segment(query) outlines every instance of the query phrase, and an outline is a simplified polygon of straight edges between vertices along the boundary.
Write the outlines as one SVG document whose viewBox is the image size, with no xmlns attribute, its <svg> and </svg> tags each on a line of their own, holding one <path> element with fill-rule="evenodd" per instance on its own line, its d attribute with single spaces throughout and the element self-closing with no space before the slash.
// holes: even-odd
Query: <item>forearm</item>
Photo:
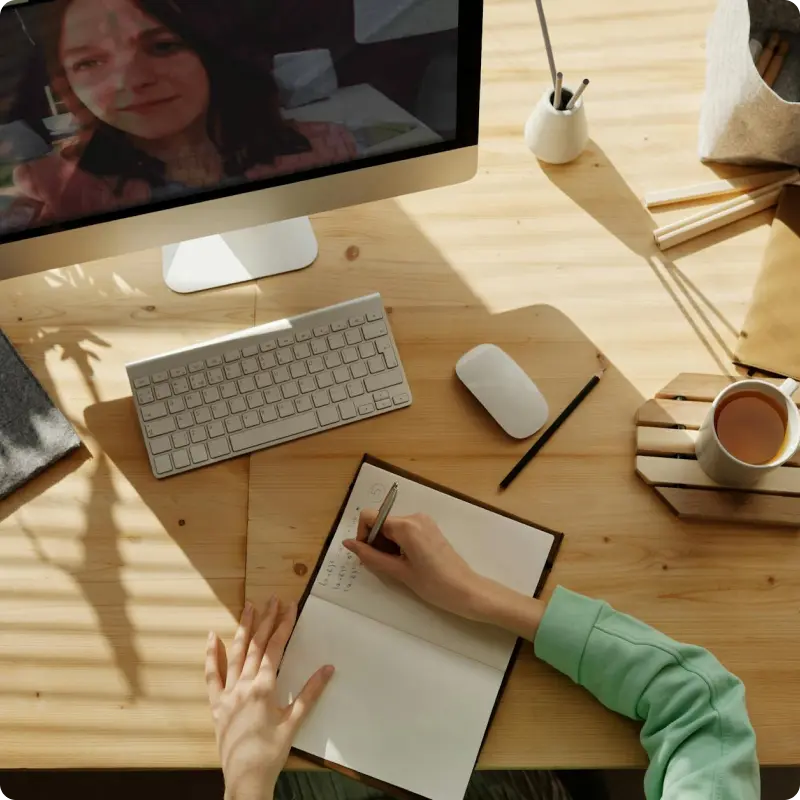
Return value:
<svg viewBox="0 0 800 800">
<path fill-rule="evenodd" d="M 481 578 L 476 587 L 473 598 L 473 617 L 478 621 L 496 626 L 533 642 L 545 610 L 545 602 L 525 595 L 487 578 Z"/>
</svg>

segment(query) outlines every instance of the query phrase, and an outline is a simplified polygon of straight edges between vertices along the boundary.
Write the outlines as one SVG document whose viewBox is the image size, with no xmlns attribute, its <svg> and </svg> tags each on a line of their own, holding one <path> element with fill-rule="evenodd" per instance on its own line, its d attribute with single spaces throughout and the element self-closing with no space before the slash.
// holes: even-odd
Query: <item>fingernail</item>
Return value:
<svg viewBox="0 0 800 800">
<path fill-rule="evenodd" d="M 208 644 L 211 644 L 213 642 L 214 638 L 214 632 L 212 631 L 210 631 L 208 635 L 208 639 L 207 640 Z"/>
<path fill-rule="evenodd" d="M 249 600 L 245 602 L 244 611 L 244 615 L 249 617 L 252 613 L 253 609 L 252 605 Z"/>
<path fill-rule="evenodd" d="M 273 593 L 270 598 L 268 605 L 268 611 L 272 611 L 275 605 L 277 600 L 277 596 Z"/>
<path fill-rule="evenodd" d="M 323 674 L 324 678 L 328 679 L 333 675 L 335 671 L 335 667 L 331 665 L 328 665 L 323 668 Z"/>
<path fill-rule="evenodd" d="M 351 550 L 354 543 L 354 540 L 350 539 L 346 540 L 345 539 L 342 543 L 344 547 Z"/>
</svg>

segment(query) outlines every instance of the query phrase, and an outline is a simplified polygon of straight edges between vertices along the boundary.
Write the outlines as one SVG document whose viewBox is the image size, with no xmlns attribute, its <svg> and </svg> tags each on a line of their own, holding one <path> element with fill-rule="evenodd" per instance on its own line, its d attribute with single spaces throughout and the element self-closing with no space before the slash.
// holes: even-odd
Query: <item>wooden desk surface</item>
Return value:
<svg viewBox="0 0 800 800">
<path fill-rule="evenodd" d="M 692 182 L 713 173 L 696 159 L 697 122 L 704 75 L 704 33 L 714 2 L 655 8 L 621 0 L 604 9 L 587 0 L 550 3 L 552 33 L 559 60 L 571 83 L 592 76 L 587 100 L 593 144 L 576 165 L 541 167 L 524 148 L 520 128 L 548 78 L 533 2 L 490 0 L 487 5 L 481 163 L 478 178 L 462 186 L 324 215 L 315 221 L 323 249 L 316 267 L 301 273 L 196 296 L 172 296 L 163 285 L 156 251 L 1 284 L 0 323 L 77 428 L 93 457 L 66 461 L 0 505 L 0 767 L 211 766 L 217 762 L 201 671 L 207 629 L 230 636 L 243 601 L 247 534 L 250 542 L 249 597 L 259 601 L 275 586 L 286 596 L 299 594 L 362 451 L 368 451 L 568 534 L 547 592 L 558 583 L 605 599 L 676 637 L 707 646 L 745 682 L 763 764 L 800 764 L 800 575 L 797 537 L 792 533 L 679 523 L 633 473 L 633 413 L 644 399 L 681 371 L 730 371 L 730 357 L 767 236 L 767 214 L 661 256 L 651 244 L 652 222 L 639 203 L 644 191 Z M 161 483 L 149 475 L 122 368 L 125 361 L 373 291 L 383 292 L 417 401 L 406 411 Z M 617 718 L 524 650 L 481 760 L 483 766 L 629 766 L 644 764 L 634 724 Z M 615 366 L 599 388 L 505 496 L 495 497 L 495 484 L 526 445 L 507 441 L 453 382 L 456 357 L 483 340 L 501 344 L 530 372 L 556 410 L 584 384 L 600 348 Z"/>
</svg>

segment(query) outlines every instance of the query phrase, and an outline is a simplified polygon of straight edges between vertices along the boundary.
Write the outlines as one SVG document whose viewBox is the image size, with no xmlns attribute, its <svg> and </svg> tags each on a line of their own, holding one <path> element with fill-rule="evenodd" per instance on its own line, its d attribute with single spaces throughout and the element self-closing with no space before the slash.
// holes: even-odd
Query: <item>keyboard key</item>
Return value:
<svg viewBox="0 0 800 800">
<path fill-rule="evenodd" d="M 359 353 L 362 359 L 366 359 L 371 357 L 375 354 L 376 350 L 374 342 L 370 341 L 362 342 L 359 346 Z"/>
<path fill-rule="evenodd" d="M 292 377 L 296 379 L 307 375 L 307 370 L 306 365 L 302 362 L 293 362 L 290 367 L 290 373 Z"/>
<path fill-rule="evenodd" d="M 277 362 L 274 354 L 271 353 L 269 354 L 259 356 L 259 364 L 263 370 L 271 369 L 277 366 Z"/>
<path fill-rule="evenodd" d="M 211 408 L 214 419 L 221 419 L 225 417 L 229 414 L 228 404 L 223 400 L 214 404 Z"/>
<path fill-rule="evenodd" d="M 251 375 L 259 371 L 259 366 L 257 361 L 253 358 L 249 358 L 241 362 L 242 370 L 245 375 Z"/>
<path fill-rule="evenodd" d="M 167 381 L 169 377 L 167 371 L 160 371 L 151 375 L 153 383 L 157 383 Z"/>
<path fill-rule="evenodd" d="M 366 313 L 366 318 L 368 322 L 375 322 L 383 318 L 383 314 L 379 311 L 374 311 Z"/>
<path fill-rule="evenodd" d="M 187 447 L 189 444 L 189 435 L 185 432 L 177 432 L 172 435 L 172 442 L 174 447 L 177 448 Z"/>
<path fill-rule="evenodd" d="M 277 411 L 281 418 L 285 417 L 290 416 L 295 413 L 294 404 L 290 401 L 284 401 L 277 404 Z"/>
<path fill-rule="evenodd" d="M 379 338 L 375 342 L 377 351 L 381 353 L 385 352 L 387 350 L 391 349 L 391 342 L 388 336 Z"/>
<path fill-rule="evenodd" d="M 207 426 L 208 434 L 210 438 L 217 438 L 224 435 L 225 433 L 224 423 L 217 421 L 211 423 Z"/>
<path fill-rule="evenodd" d="M 301 396 L 295 400 L 295 406 L 298 413 L 306 412 L 312 410 L 313 406 L 312 402 L 310 398 L 306 396 Z"/>
<path fill-rule="evenodd" d="M 328 344 L 331 349 L 339 349 L 345 346 L 345 341 L 344 336 L 340 333 L 335 333 L 328 336 Z"/>
<path fill-rule="evenodd" d="M 273 379 L 276 384 L 282 383 L 288 381 L 291 377 L 287 368 L 285 367 L 279 367 L 272 371 L 272 375 Z"/>
<path fill-rule="evenodd" d="M 165 403 L 161 402 L 156 402 L 140 407 L 142 418 L 145 422 L 158 419 L 162 417 L 167 416 L 168 412 Z"/>
<path fill-rule="evenodd" d="M 229 380 L 233 380 L 239 378 L 242 374 L 242 370 L 240 365 L 238 362 L 234 362 L 225 366 L 225 375 Z"/>
<path fill-rule="evenodd" d="M 193 409 L 198 407 L 202 405 L 202 398 L 198 392 L 194 392 L 185 396 L 186 407 L 189 409 Z"/>
<path fill-rule="evenodd" d="M 338 321 L 331 324 L 331 331 L 335 332 L 344 331 L 347 327 L 347 322 L 343 320 L 342 321 Z"/>
<path fill-rule="evenodd" d="M 175 380 L 171 383 L 174 394 L 182 394 L 189 391 L 190 387 L 187 378 L 181 376 L 181 378 Z"/>
<path fill-rule="evenodd" d="M 239 380 L 237 383 L 240 392 L 243 394 L 254 391 L 256 387 L 255 385 L 255 381 L 252 377 L 248 376 Z"/>
<path fill-rule="evenodd" d="M 207 450 L 204 444 L 196 444 L 190 447 L 190 452 L 193 463 L 197 464 L 202 463 L 208 460 Z"/>
<path fill-rule="evenodd" d="M 153 437 L 162 436 L 165 434 L 170 433 L 176 430 L 176 424 L 172 417 L 167 417 L 145 424 L 145 430 L 148 438 Z"/>
<path fill-rule="evenodd" d="M 339 404 L 339 411 L 343 420 L 351 419 L 356 417 L 357 415 L 355 404 L 351 401 L 347 401 Z"/>
<path fill-rule="evenodd" d="M 227 382 L 220 386 L 220 391 L 222 398 L 227 399 L 234 397 L 238 394 L 238 390 L 234 383 Z"/>
<path fill-rule="evenodd" d="M 230 417 L 225 420 L 225 426 L 228 432 L 231 433 L 242 430 L 243 425 L 240 417 L 236 416 L 234 417 Z"/>
<path fill-rule="evenodd" d="M 187 450 L 180 450 L 172 454 L 172 459 L 176 469 L 183 469 L 189 466 L 191 462 Z"/>
<path fill-rule="evenodd" d="M 296 342 L 305 342 L 311 339 L 312 334 L 311 331 L 305 330 L 296 333 Z"/>
<path fill-rule="evenodd" d="M 155 398 L 153 390 L 154 389 L 148 388 L 137 391 L 137 399 L 140 404 L 148 404 L 154 402 Z"/>
<path fill-rule="evenodd" d="M 237 361 L 240 359 L 241 355 L 240 351 L 237 349 L 232 349 L 224 353 L 224 359 L 226 363 L 229 363 Z"/>
<path fill-rule="evenodd" d="M 349 364 L 357 361 L 359 357 L 357 351 L 352 347 L 347 347 L 342 352 L 342 359 L 345 364 Z"/>
<path fill-rule="evenodd" d="M 403 383 L 403 379 L 401 370 L 393 370 L 377 375 L 371 375 L 365 379 L 365 387 L 368 392 L 373 392 Z"/>
<path fill-rule="evenodd" d="M 324 390 L 316 392 L 312 395 L 312 399 L 314 404 L 318 409 L 329 404 L 330 400 L 329 399 L 328 392 Z"/>
<path fill-rule="evenodd" d="M 373 399 L 376 403 L 383 400 L 389 399 L 389 392 L 385 390 L 381 390 L 374 393 Z"/>
<path fill-rule="evenodd" d="M 215 385 L 214 387 L 210 387 L 203 390 L 202 395 L 203 399 L 206 404 L 211 404 L 217 402 L 220 398 L 220 393 L 218 388 Z"/>
<path fill-rule="evenodd" d="M 379 337 L 384 336 L 389 332 L 384 322 L 377 322 L 375 323 L 369 323 L 363 326 L 361 330 L 365 340 L 371 340 Z"/>
<path fill-rule="evenodd" d="M 351 327 L 355 327 L 363 325 L 367 321 L 363 315 L 359 315 L 349 318 L 349 324 Z"/>
<path fill-rule="evenodd" d="M 246 400 L 242 397 L 237 397 L 229 400 L 229 405 L 231 413 L 238 414 L 246 411 Z"/>
<path fill-rule="evenodd" d="M 190 435 L 192 443 L 197 443 L 205 441 L 207 438 L 207 433 L 205 427 L 196 427 L 191 430 Z"/>
<path fill-rule="evenodd" d="M 173 378 L 178 378 L 186 375 L 187 371 L 186 367 L 178 367 L 170 369 L 170 376 Z"/>
<path fill-rule="evenodd" d="M 270 340 L 261 343 L 259 347 L 260 350 L 265 353 L 275 350 L 277 346 L 276 340 Z"/>
<path fill-rule="evenodd" d="M 294 397 L 299 394 L 299 388 L 296 382 L 292 381 L 282 385 L 281 387 L 284 398 L 289 399 Z"/>
<path fill-rule="evenodd" d="M 398 362 L 394 352 L 392 349 L 387 349 L 383 354 L 387 367 L 387 368 L 392 369 L 396 368 L 398 366 Z"/>
<path fill-rule="evenodd" d="M 277 387 L 272 387 L 264 392 L 266 402 L 273 404 L 279 402 L 283 399 L 282 395 L 280 391 Z"/>
<path fill-rule="evenodd" d="M 383 410 L 392 406 L 392 401 L 389 399 L 384 399 L 376 402 L 375 405 L 378 410 Z"/>
<path fill-rule="evenodd" d="M 195 361 L 188 364 L 188 369 L 190 373 L 194 373 L 202 370 L 206 367 L 203 361 Z"/>
<path fill-rule="evenodd" d="M 219 356 L 214 356 L 216 357 L 211 357 L 207 359 L 205 363 L 208 368 L 213 368 L 222 366 L 224 360 Z M 190 370 L 193 372 L 195 370 Z"/>
<path fill-rule="evenodd" d="M 185 405 L 184 401 L 182 397 L 173 397 L 168 400 L 167 405 L 170 413 L 175 414 L 185 410 Z"/>
<path fill-rule="evenodd" d="M 260 389 L 262 389 L 272 385 L 272 375 L 268 372 L 262 372 L 255 376 L 255 380 L 256 386 Z"/>
<path fill-rule="evenodd" d="M 314 430 L 318 427 L 316 416 L 312 411 L 308 413 L 294 416 L 290 419 L 282 420 L 237 434 L 231 437 L 231 446 L 234 452 L 239 452 L 244 450 L 262 446 L 271 442 L 297 435 Z"/>
<path fill-rule="evenodd" d="M 256 426 L 260 424 L 260 419 L 259 415 L 257 411 L 251 411 L 245 414 L 244 414 L 242 418 L 245 428 L 251 428 Z"/>
<path fill-rule="evenodd" d="M 328 369 L 332 369 L 341 365 L 341 358 L 339 352 L 332 352 L 326 354 L 324 358 L 325 365 Z"/>
<path fill-rule="evenodd" d="M 290 363 L 294 360 L 294 356 L 291 350 L 287 348 L 283 348 L 277 352 L 277 360 L 280 365 L 285 365 Z"/>
<path fill-rule="evenodd" d="M 348 345 L 353 345 L 357 344 L 362 341 L 362 337 L 359 329 L 349 329 L 345 334 L 345 338 Z"/>
<path fill-rule="evenodd" d="M 311 344 L 311 350 L 314 355 L 320 355 L 324 353 L 328 350 L 327 341 L 322 339 L 315 339 Z"/>
<path fill-rule="evenodd" d="M 368 370 L 366 364 L 362 362 L 354 363 L 350 368 L 352 374 L 354 378 L 363 378 L 368 374 Z"/>
<path fill-rule="evenodd" d="M 362 405 L 358 406 L 358 411 L 359 415 L 365 415 L 370 414 L 375 412 L 375 405 L 371 403 L 367 403 Z"/>
<path fill-rule="evenodd" d="M 360 396 L 364 394 L 364 390 L 363 383 L 360 379 L 356 381 L 353 381 L 347 385 L 347 390 L 350 397 L 356 397 Z"/>
<path fill-rule="evenodd" d="M 223 371 L 219 368 L 214 368 L 216 369 L 209 370 L 207 374 L 209 383 L 213 384 L 217 384 L 222 383 L 225 379 Z"/>
<path fill-rule="evenodd" d="M 193 415 L 189 412 L 178 414 L 175 419 L 179 428 L 184 429 L 188 428 L 194 425 L 195 421 Z"/>
<path fill-rule="evenodd" d="M 306 359 L 311 355 L 311 351 L 309 345 L 305 343 L 294 345 L 293 350 L 294 354 L 297 359 Z"/>
<path fill-rule="evenodd" d="M 333 385 L 334 381 L 332 376 L 330 372 L 325 372 L 320 374 L 316 378 L 317 384 L 320 389 L 324 389 Z"/>
<path fill-rule="evenodd" d="M 246 398 L 248 406 L 251 409 L 259 408 L 260 406 L 264 405 L 264 397 L 261 391 L 255 391 L 255 392 L 248 394 Z"/>
<path fill-rule="evenodd" d="M 278 336 L 278 347 L 288 347 L 294 343 L 294 336 L 290 333 Z"/>
<path fill-rule="evenodd" d="M 314 374 L 320 372 L 325 368 L 322 359 L 318 357 L 311 357 L 307 362 L 307 368 L 310 373 Z"/>
<path fill-rule="evenodd" d="M 198 408 L 194 413 L 195 419 L 198 424 L 204 424 L 211 421 L 212 417 L 210 409 L 206 407 Z"/>
<path fill-rule="evenodd" d="M 297 382 L 301 392 L 305 394 L 308 393 L 313 392 L 317 389 L 315 379 L 307 376 L 302 378 Z"/>
<path fill-rule="evenodd" d="M 172 448 L 171 440 L 170 436 L 167 435 L 149 440 L 149 445 L 151 452 L 156 455 L 170 451 Z"/>
<path fill-rule="evenodd" d="M 381 355 L 377 355 L 367 361 L 367 364 L 371 373 L 375 374 L 384 371 L 386 368 L 385 363 Z"/>
<path fill-rule="evenodd" d="M 155 470 L 158 475 L 164 474 L 172 471 L 172 463 L 169 455 L 165 454 L 166 455 L 160 455 L 155 458 Z"/>
<path fill-rule="evenodd" d="M 163 400 L 171 396 L 172 394 L 171 388 L 169 384 L 165 383 L 162 383 L 155 386 L 155 395 L 158 400 Z"/>
<path fill-rule="evenodd" d="M 219 458 L 230 454 L 230 447 L 226 439 L 218 439 L 209 443 L 208 449 L 211 458 Z"/>
<path fill-rule="evenodd" d="M 349 370 L 345 367 L 341 367 L 333 370 L 333 377 L 337 384 L 344 383 L 350 380 L 350 374 Z"/>
<path fill-rule="evenodd" d="M 271 406 L 267 406 L 260 409 L 259 414 L 262 422 L 266 423 L 277 419 L 277 413 L 276 406 L 272 405 Z"/>
<path fill-rule="evenodd" d="M 346 392 L 344 387 L 340 386 L 335 386 L 330 389 L 330 396 L 332 401 L 336 402 L 340 402 L 346 400 L 347 396 Z"/>
<path fill-rule="evenodd" d="M 318 326 L 313 329 L 313 336 L 318 337 L 324 336 L 330 332 L 330 328 L 327 324 L 323 326 Z"/>
<path fill-rule="evenodd" d="M 399 405 L 409 402 L 409 395 L 405 393 L 401 393 L 393 398 L 394 404 Z"/>
<path fill-rule="evenodd" d="M 334 406 L 327 406 L 320 409 L 316 412 L 320 425 L 328 425 L 339 422 L 339 414 L 337 408 Z"/>
<path fill-rule="evenodd" d="M 133 383 L 134 389 L 140 389 L 146 387 L 150 384 L 150 379 L 148 376 L 145 376 L 134 379 Z"/>
<path fill-rule="evenodd" d="M 252 345 L 242 349 L 242 356 L 245 358 L 251 358 L 257 356 L 259 352 L 258 346 Z"/>
<path fill-rule="evenodd" d="M 190 384 L 193 389 L 200 389 L 206 386 L 207 382 L 206 377 L 204 373 L 197 373 L 190 376 Z"/>
</svg>

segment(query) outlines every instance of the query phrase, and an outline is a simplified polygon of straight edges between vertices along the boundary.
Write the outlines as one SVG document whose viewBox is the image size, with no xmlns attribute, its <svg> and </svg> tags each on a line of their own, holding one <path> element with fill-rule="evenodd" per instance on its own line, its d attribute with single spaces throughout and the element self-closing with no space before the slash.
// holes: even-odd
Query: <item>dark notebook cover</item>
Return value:
<svg viewBox="0 0 800 800">
<path fill-rule="evenodd" d="M 61 458 L 80 447 L 80 440 L 72 426 L 54 405 L 33 374 L 25 364 L 6 336 L 0 330 L 0 499 L 5 497 Z"/>
</svg>

